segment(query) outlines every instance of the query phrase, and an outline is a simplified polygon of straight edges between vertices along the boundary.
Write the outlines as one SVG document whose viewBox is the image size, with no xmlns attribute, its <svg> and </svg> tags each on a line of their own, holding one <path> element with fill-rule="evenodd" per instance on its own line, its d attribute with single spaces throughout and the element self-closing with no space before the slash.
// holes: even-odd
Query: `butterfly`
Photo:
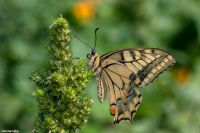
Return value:
<svg viewBox="0 0 200 133">
<path fill-rule="evenodd" d="M 89 60 L 88 66 L 89 65 L 96 76 L 97 86 L 98 90 L 97 91 L 99 100 L 102 104 L 107 94 L 109 98 L 109 110 L 111 115 L 114 116 L 114 124 L 118 124 L 122 121 L 127 121 L 132 123 L 134 115 L 136 114 L 137 110 L 141 103 L 142 97 L 138 89 L 144 87 L 150 83 L 162 73 L 176 62 L 175 58 L 167 52 L 163 50 L 156 48 L 127 48 L 114 51 L 105 54 L 100 57 L 95 50 L 95 47 L 93 49 L 88 45 L 92 50 L 86 55 Z M 95 45 L 96 47 L 96 32 L 99 28 L 95 29 Z"/>
</svg>

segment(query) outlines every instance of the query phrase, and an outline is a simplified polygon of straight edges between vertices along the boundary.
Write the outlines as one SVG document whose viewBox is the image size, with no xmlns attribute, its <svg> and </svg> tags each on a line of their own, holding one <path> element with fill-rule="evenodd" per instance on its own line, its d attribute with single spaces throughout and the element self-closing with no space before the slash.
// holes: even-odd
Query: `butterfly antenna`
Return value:
<svg viewBox="0 0 200 133">
<path fill-rule="evenodd" d="M 84 42 L 80 39 L 77 37 L 77 34 L 73 35 L 80 41 L 85 44 L 92 49 L 92 47 L 88 45 L 88 44 Z"/>
<path fill-rule="evenodd" d="M 95 31 L 95 43 L 94 50 L 95 50 L 97 38 L 96 34 L 98 29 L 100 28 L 96 28 Z"/>
</svg>

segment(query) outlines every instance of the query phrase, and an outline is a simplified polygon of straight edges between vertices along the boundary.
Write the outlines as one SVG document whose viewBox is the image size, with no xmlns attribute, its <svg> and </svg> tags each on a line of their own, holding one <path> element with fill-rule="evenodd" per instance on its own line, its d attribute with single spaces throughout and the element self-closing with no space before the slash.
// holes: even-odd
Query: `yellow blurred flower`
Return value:
<svg viewBox="0 0 200 133">
<path fill-rule="evenodd" d="M 94 18 L 94 16 L 96 12 L 95 7 L 97 3 L 95 0 L 82 0 L 78 1 L 74 6 L 73 9 L 73 13 L 76 18 L 81 21 L 90 20 L 93 16 Z"/>
<path fill-rule="evenodd" d="M 179 68 L 178 70 L 176 70 L 175 74 L 175 78 L 179 85 L 186 85 L 188 82 L 191 76 L 191 70 L 187 67 L 183 67 Z"/>
</svg>

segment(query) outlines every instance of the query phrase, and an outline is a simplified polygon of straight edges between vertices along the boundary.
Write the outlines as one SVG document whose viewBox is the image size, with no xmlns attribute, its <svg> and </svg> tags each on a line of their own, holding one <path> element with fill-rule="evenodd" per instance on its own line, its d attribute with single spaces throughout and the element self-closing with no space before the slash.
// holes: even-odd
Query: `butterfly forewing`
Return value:
<svg viewBox="0 0 200 133">
<path fill-rule="evenodd" d="M 140 81 L 134 81 L 135 83 L 133 84 L 137 87 L 143 87 L 147 85 L 153 81 L 157 76 L 171 66 L 176 62 L 174 57 L 173 57 L 168 53 L 162 50 L 155 48 L 134 48 L 136 49 L 131 48 L 129 49 L 124 49 L 111 52 L 100 57 L 100 65 L 104 60 L 108 60 L 108 59 L 117 61 L 125 65 L 130 69 L 139 77 Z"/>
</svg>

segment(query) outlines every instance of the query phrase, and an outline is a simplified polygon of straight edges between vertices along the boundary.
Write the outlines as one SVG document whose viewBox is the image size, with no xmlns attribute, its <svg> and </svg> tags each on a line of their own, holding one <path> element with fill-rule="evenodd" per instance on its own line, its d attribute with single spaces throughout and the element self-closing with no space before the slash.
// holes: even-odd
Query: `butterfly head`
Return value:
<svg viewBox="0 0 200 133">
<path fill-rule="evenodd" d="M 98 54 L 97 54 L 95 49 L 96 45 L 97 37 L 96 36 L 97 30 L 100 28 L 96 28 L 95 31 L 95 44 L 94 48 L 93 48 L 86 43 L 81 40 L 75 35 L 74 36 L 79 40 L 85 44 L 89 47 L 91 48 L 91 51 L 87 54 L 87 58 L 89 59 L 88 67 L 89 66 L 93 69 L 91 70 L 95 70 L 99 65 L 99 62 L 100 58 Z"/>
<path fill-rule="evenodd" d="M 87 58 L 90 59 L 92 59 L 90 58 L 96 54 L 96 51 L 95 50 L 91 50 L 87 55 Z"/>
<path fill-rule="evenodd" d="M 89 63 L 88 64 L 93 70 L 97 68 L 99 65 L 99 61 L 100 57 L 99 56 L 93 48 L 87 55 L 88 60 L 89 58 Z"/>
</svg>

